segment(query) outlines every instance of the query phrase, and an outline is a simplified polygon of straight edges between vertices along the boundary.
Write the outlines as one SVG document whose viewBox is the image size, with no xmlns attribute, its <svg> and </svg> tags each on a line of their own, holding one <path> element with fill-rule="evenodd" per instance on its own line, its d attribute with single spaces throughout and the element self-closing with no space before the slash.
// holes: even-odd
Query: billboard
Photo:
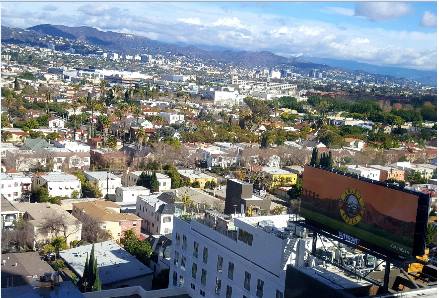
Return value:
<svg viewBox="0 0 439 298">
<path fill-rule="evenodd" d="M 387 187 L 384 183 L 376 182 L 351 175 L 305 165 L 303 176 L 303 191 L 300 209 L 300 213 L 309 223 L 313 224 L 342 238 L 351 243 L 369 248 L 388 256 L 407 259 L 413 256 L 424 254 L 425 244 L 425 234 L 428 218 L 429 197 L 424 194 L 396 188 Z"/>
</svg>

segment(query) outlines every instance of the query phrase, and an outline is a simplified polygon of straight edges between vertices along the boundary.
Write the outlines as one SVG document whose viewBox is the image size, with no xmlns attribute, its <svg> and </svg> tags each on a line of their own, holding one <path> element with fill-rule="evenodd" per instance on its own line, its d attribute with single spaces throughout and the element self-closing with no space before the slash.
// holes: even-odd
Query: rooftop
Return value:
<svg viewBox="0 0 439 298">
<path fill-rule="evenodd" d="M 262 171 L 272 175 L 279 174 L 293 174 L 293 173 L 286 170 L 280 169 L 281 168 L 269 167 L 264 167 L 263 166 Z"/>
<path fill-rule="evenodd" d="M 71 174 L 64 173 L 60 172 L 49 172 L 47 173 L 42 173 L 38 174 L 38 175 L 48 182 L 64 182 L 79 181 L 77 177 Z"/>
<path fill-rule="evenodd" d="M 73 202 L 73 206 L 77 208 L 82 210 L 89 216 L 99 221 L 118 221 L 131 220 L 129 221 L 138 220 L 142 220 L 138 216 L 128 213 L 123 213 L 117 212 L 120 210 L 120 206 L 113 202 L 109 201 L 97 200 L 97 201 L 74 203 Z M 113 210 L 117 209 L 118 211 Z"/>
<path fill-rule="evenodd" d="M 16 203 L 15 206 L 19 211 L 26 212 L 32 218 L 31 223 L 32 221 L 37 224 L 41 223 L 49 218 L 56 216 L 62 216 L 65 221 L 69 224 L 75 225 L 80 223 L 77 219 L 66 211 L 60 206 L 55 204 L 45 203 Z"/>
<path fill-rule="evenodd" d="M 160 173 L 156 173 L 156 177 L 159 179 L 170 179 L 170 177 L 164 174 Z"/>
<path fill-rule="evenodd" d="M 16 207 L 2 195 L 1 198 L 1 211 L 2 213 L 7 212 L 16 212 L 18 211 Z"/>
<path fill-rule="evenodd" d="M 204 173 L 189 169 L 185 169 L 187 170 L 178 170 L 179 174 L 190 179 L 215 179 L 215 177 L 209 175 Z"/>
<path fill-rule="evenodd" d="M 119 179 L 121 178 L 117 176 L 110 172 L 104 171 L 93 171 L 95 172 L 88 171 L 84 171 L 85 175 L 97 180 L 105 180 L 108 178 L 113 180 L 115 179 Z"/>
<path fill-rule="evenodd" d="M 4 288 L 6 284 L 10 285 L 13 281 L 13 286 L 30 285 L 37 285 L 40 276 L 46 273 L 50 273 L 55 272 L 49 264 L 42 260 L 37 252 L 26 252 L 24 253 L 14 253 L 2 254 L 1 258 L 2 258 L 1 274 L 2 286 Z M 34 276 L 38 276 L 35 279 Z"/>
<path fill-rule="evenodd" d="M 106 241 L 95 244 L 95 255 L 99 269 L 100 277 L 103 285 L 114 283 L 120 281 L 139 277 L 152 274 L 152 270 L 143 264 L 113 241 Z M 90 244 L 66 250 L 60 252 L 60 255 L 71 268 L 80 276 L 83 274 L 86 257 L 91 253 L 92 245 Z"/>
<path fill-rule="evenodd" d="M 139 186 L 135 185 L 136 186 L 119 187 L 117 188 L 120 189 L 123 191 L 149 191 L 149 189 L 142 186 Z"/>
</svg>

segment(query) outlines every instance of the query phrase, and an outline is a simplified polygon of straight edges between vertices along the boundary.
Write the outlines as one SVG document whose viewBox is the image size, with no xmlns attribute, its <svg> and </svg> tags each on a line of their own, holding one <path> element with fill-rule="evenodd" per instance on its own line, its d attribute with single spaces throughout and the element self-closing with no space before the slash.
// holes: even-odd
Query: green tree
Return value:
<svg viewBox="0 0 439 298">
<path fill-rule="evenodd" d="M 135 234 L 132 230 L 127 230 L 121 239 L 121 243 L 126 251 L 133 255 L 143 263 L 147 264 L 152 254 L 152 248 L 149 242 L 145 240 L 139 240 Z"/>
<path fill-rule="evenodd" d="M 318 152 L 317 148 L 315 146 L 312 151 L 312 153 L 310 163 L 311 166 L 317 166 L 319 162 L 318 159 L 319 159 Z"/>
<path fill-rule="evenodd" d="M 296 200 L 294 199 L 299 199 L 302 194 L 302 189 L 303 183 L 301 178 L 298 178 L 295 185 L 291 187 L 288 191 L 288 194 L 291 199 Z"/>
<path fill-rule="evenodd" d="M 182 180 L 180 175 L 174 165 L 165 165 L 164 168 L 166 175 L 170 177 L 171 179 L 171 188 L 173 189 L 178 188 L 182 186 Z"/>
<path fill-rule="evenodd" d="M 427 225 L 426 236 L 426 246 L 428 247 L 432 244 L 438 243 L 437 242 L 437 226 L 434 224 L 430 223 Z"/>
<path fill-rule="evenodd" d="M 77 198 L 78 200 L 80 195 L 79 192 L 76 190 L 72 192 L 71 197 L 71 198 L 76 200 Z"/>
<path fill-rule="evenodd" d="M 159 190 L 159 181 L 158 181 L 156 173 L 154 172 L 152 176 L 151 177 L 150 188 L 152 192 L 158 192 Z"/>
<path fill-rule="evenodd" d="M 41 203 L 45 202 L 49 202 L 50 201 L 50 197 L 48 191 L 49 190 L 45 187 L 40 187 L 35 193 L 36 200 Z"/>
<path fill-rule="evenodd" d="M 62 250 L 67 249 L 68 245 L 67 247 L 66 239 L 63 237 L 56 237 L 52 239 L 51 244 L 53 246 L 56 253 L 56 257 L 58 258 L 59 256 L 59 252 Z"/>
</svg>

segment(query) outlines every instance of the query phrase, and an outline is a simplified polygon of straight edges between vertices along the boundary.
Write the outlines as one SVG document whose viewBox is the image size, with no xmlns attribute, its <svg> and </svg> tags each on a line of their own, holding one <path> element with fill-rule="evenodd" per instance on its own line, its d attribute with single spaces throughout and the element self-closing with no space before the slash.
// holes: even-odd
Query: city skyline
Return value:
<svg viewBox="0 0 439 298">
<path fill-rule="evenodd" d="M 74 26 L 91 26 L 100 29 L 139 35 L 166 42 L 255 51 L 267 50 L 286 57 L 304 56 L 350 60 L 378 65 L 405 67 L 423 70 L 436 70 L 436 2 L 412 3 L 408 2 L 388 3 L 384 2 L 356 3 L 327 2 L 323 3 L 133 3 L 48 3 L 5 3 L 2 7 L 2 25 L 24 28 L 45 23 Z"/>
</svg>

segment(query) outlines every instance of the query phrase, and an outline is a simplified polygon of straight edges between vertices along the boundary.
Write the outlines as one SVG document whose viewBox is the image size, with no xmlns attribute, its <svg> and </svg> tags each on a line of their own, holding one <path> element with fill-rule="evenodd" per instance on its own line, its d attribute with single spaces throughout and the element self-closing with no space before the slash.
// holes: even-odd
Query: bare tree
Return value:
<svg viewBox="0 0 439 298">
<path fill-rule="evenodd" d="M 27 250 L 31 249 L 33 245 L 34 236 L 33 229 L 29 222 L 22 219 L 19 219 L 15 224 L 14 230 L 3 230 L 1 234 L 2 248 L 2 252 L 6 252 Z"/>
<path fill-rule="evenodd" d="M 85 215 L 82 219 L 82 240 L 87 242 L 89 243 L 93 243 L 105 241 L 111 239 L 111 235 L 108 231 L 101 228 L 99 222 Z"/>
<path fill-rule="evenodd" d="M 56 237 L 61 236 L 67 241 L 68 237 L 76 233 L 80 230 L 80 225 L 78 220 L 76 224 L 70 223 L 60 214 L 54 214 L 45 218 L 39 228 L 39 231 L 46 234 L 50 234 L 56 236 Z"/>
</svg>

